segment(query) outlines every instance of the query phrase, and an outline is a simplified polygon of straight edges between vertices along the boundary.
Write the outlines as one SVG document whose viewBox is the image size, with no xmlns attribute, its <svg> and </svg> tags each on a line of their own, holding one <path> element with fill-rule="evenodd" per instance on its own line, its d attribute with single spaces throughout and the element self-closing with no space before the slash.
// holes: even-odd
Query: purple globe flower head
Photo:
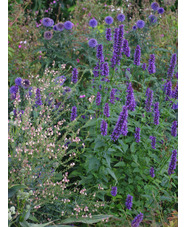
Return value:
<svg viewBox="0 0 186 227">
<path fill-rule="evenodd" d="M 116 196 L 117 194 L 117 187 L 115 187 L 117 186 L 113 187 L 112 186 L 111 193 L 112 196 Z"/>
<path fill-rule="evenodd" d="M 18 91 L 18 86 L 16 84 L 15 86 L 11 86 L 10 89 L 10 93 L 12 94 L 16 94 Z"/>
<path fill-rule="evenodd" d="M 142 20 L 138 20 L 136 24 L 139 29 L 140 27 L 140 29 L 144 27 L 145 26 L 145 22 Z"/>
<path fill-rule="evenodd" d="M 177 150 L 174 150 L 172 151 L 171 160 L 169 164 L 168 175 L 169 175 L 173 174 L 175 169 L 176 169 L 177 155 Z"/>
<path fill-rule="evenodd" d="M 134 30 L 138 29 L 137 28 L 137 26 L 135 25 L 131 28 Z"/>
<path fill-rule="evenodd" d="M 92 38 L 92 39 L 89 40 L 88 45 L 93 48 L 96 47 L 98 43 L 97 44 L 97 40 Z"/>
<path fill-rule="evenodd" d="M 127 209 L 131 210 L 132 206 L 132 204 L 133 196 L 129 195 L 128 194 L 126 200 L 125 204 Z"/>
<path fill-rule="evenodd" d="M 54 21 L 52 19 L 48 18 L 43 18 L 42 21 L 43 26 L 47 27 L 51 27 L 53 25 Z"/>
<path fill-rule="evenodd" d="M 64 28 L 67 30 L 71 30 L 73 27 L 73 23 L 70 21 L 66 21 L 64 24 Z"/>
<path fill-rule="evenodd" d="M 131 227 L 138 227 L 141 222 L 142 222 L 143 218 L 143 214 L 141 213 L 137 215 L 134 219 L 131 224 Z"/>
<path fill-rule="evenodd" d="M 74 121 L 76 119 L 77 115 L 77 107 L 75 106 L 73 106 L 71 110 L 71 121 Z"/>
<path fill-rule="evenodd" d="M 106 35 L 105 36 L 107 40 L 107 41 L 111 41 L 112 39 L 112 37 L 111 28 L 107 28 L 106 31 Z"/>
<path fill-rule="evenodd" d="M 100 129 L 101 133 L 101 135 L 106 136 L 107 134 L 107 129 L 108 125 L 106 121 L 102 120 L 101 123 Z"/>
<path fill-rule="evenodd" d="M 150 175 L 153 179 L 155 177 L 154 168 L 152 166 L 150 170 L 149 173 L 150 171 Z"/>
<path fill-rule="evenodd" d="M 89 22 L 89 26 L 93 28 L 95 28 L 96 27 L 98 23 L 96 19 L 91 19 Z"/>
<path fill-rule="evenodd" d="M 64 29 L 64 24 L 60 22 L 55 25 L 58 32 L 59 31 L 63 31 Z"/>
<path fill-rule="evenodd" d="M 21 84 L 22 78 L 18 77 L 15 79 L 15 84 L 19 86 L 21 86 Z"/>
<path fill-rule="evenodd" d="M 51 31 L 46 31 L 44 34 L 44 38 L 45 40 L 49 40 L 52 39 L 53 35 Z"/>
<path fill-rule="evenodd" d="M 114 20 L 113 19 L 111 16 L 107 16 L 105 19 L 105 21 L 108 25 L 112 24 Z"/>
<path fill-rule="evenodd" d="M 157 21 L 157 17 L 154 15 L 150 15 L 149 18 L 150 23 L 156 23 Z"/>
<path fill-rule="evenodd" d="M 29 88 L 31 84 L 29 80 L 27 79 L 23 79 L 21 83 L 21 84 L 24 89 L 28 89 Z"/>
<path fill-rule="evenodd" d="M 161 6 L 158 10 L 159 15 L 160 14 L 163 14 L 164 12 L 164 8 L 161 8 Z"/>
<path fill-rule="evenodd" d="M 156 2 L 154 2 L 151 4 L 151 8 L 155 11 L 158 10 L 159 6 L 160 5 Z"/>
<path fill-rule="evenodd" d="M 118 21 L 120 21 L 121 22 L 125 20 L 125 15 L 123 14 L 119 14 L 117 17 Z"/>
<path fill-rule="evenodd" d="M 55 24 L 53 27 L 54 32 L 55 31 L 57 31 L 57 28 Z"/>
</svg>

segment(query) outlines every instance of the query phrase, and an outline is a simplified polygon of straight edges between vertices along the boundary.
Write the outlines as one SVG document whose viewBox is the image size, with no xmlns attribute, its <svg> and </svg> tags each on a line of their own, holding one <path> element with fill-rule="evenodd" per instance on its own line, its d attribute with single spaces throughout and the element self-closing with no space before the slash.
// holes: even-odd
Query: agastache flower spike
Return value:
<svg viewBox="0 0 186 227">
<path fill-rule="evenodd" d="M 101 133 L 101 135 L 106 136 L 107 134 L 107 129 L 108 125 L 106 121 L 102 120 L 100 129 Z"/>
<path fill-rule="evenodd" d="M 177 121 L 174 121 L 172 124 L 171 131 L 171 135 L 174 137 L 178 136 L 177 135 Z"/>
<path fill-rule="evenodd" d="M 146 103 L 146 106 L 145 107 L 147 112 L 151 112 L 151 108 L 153 99 L 153 92 L 150 88 L 148 94 L 148 96 L 147 97 L 145 105 Z"/>
<path fill-rule="evenodd" d="M 115 90 L 114 87 L 111 91 L 110 96 L 110 101 L 113 105 L 115 102 Z"/>
<path fill-rule="evenodd" d="M 140 141 L 140 133 L 141 129 L 137 127 L 135 130 L 136 131 L 135 135 L 136 141 L 138 144 Z"/>
<path fill-rule="evenodd" d="M 154 123 L 155 125 L 159 125 L 159 121 L 160 113 L 158 107 L 159 109 L 159 103 L 157 103 L 159 102 L 155 103 L 154 108 L 155 113 L 154 114 Z"/>
<path fill-rule="evenodd" d="M 142 68 L 145 72 L 146 69 L 146 63 L 143 63 Z"/>
<path fill-rule="evenodd" d="M 77 83 L 78 79 L 78 72 L 76 68 L 73 68 L 72 75 L 72 80 L 71 80 L 74 84 Z"/>
<path fill-rule="evenodd" d="M 178 151 L 174 150 L 172 152 L 171 160 L 169 164 L 168 175 L 169 175 L 173 174 L 175 169 L 176 169 L 177 156 L 177 152 Z"/>
<path fill-rule="evenodd" d="M 108 76 L 109 74 L 109 66 L 107 62 L 106 62 L 102 64 L 102 73 L 101 71 L 102 76 Z"/>
<path fill-rule="evenodd" d="M 75 106 L 73 106 L 71 110 L 71 121 L 74 121 L 76 119 L 77 115 L 77 107 Z"/>
<path fill-rule="evenodd" d="M 112 29 L 108 28 L 106 30 L 106 36 L 105 36 L 107 40 L 107 41 L 111 41 L 112 39 L 112 35 L 111 30 Z"/>
<path fill-rule="evenodd" d="M 127 209 L 131 210 L 132 206 L 132 204 L 133 196 L 129 195 L 127 195 L 126 203 L 125 204 Z"/>
<path fill-rule="evenodd" d="M 126 99 L 126 103 L 125 104 L 128 108 L 129 110 L 134 111 L 136 106 L 135 99 L 134 98 L 134 94 L 133 90 L 132 85 L 130 82 L 127 89 L 127 94 L 128 92 Z"/>
<path fill-rule="evenodd" d="M 116 187 L 112 187 L 111 194 L 112 196 L 116 196 L 117 194 L 117 187 L 115 186 Z"/>
<path fill-rule="evenodd" d="M 166 84 L 166 95 L 165 100 L 168 101 L 169 101 L 169 97 L 173 96 L 172 95 L 172 82 L 170 81 L 169 80 Z"/>
<path fill-rule="evenodd" d="M 100 105 L 101 101 L 101 96 L 100 92 L 97 92 L 96 103 L 96 105 Z"/>
<path fill-rule="evenodd" d="M 156 137 L 150 136 L 149 138 L 153 141 L 151 143 L 152 149 L 156 149 L 155 144 L 156 146 Z"/>
<path fill-rule="evenodd" d="M 110 117 L 109 108 L 109 104 L 107 103 L 105 103 L 104 112 L 103 113 L 106 117 Z"/>
<path fill-rule="evenodd" d="M 139 45 L 137 45 L 134 55 L 134 64 L 138 66 L 140 65 L 141 49 Z"/>
<path fill-rule="evenodd" d="M 111 139 L 114 141 L 116 141 L 119 137 L 124 131 L 124 125 L 126 128 L 126 124 L 128 116 L 128 111 L 126 106 L 123 106 L 123 108 L 121 112 L 120 113 L 118 120 L 114 129 L 111 135 Z"/>
<path fill-rule="evenodd" d="M 141 213 L 137 215 L 134 219 L 131 224 L 131 227 L 138 227 L 141 222 L 142 222 L 143 218 L 143 214 Z"/>
<path fill-rule="evenodd" d="M 153 179 L 155 176 L 154 169 L 155 168 L 151 167 L 150 171 L 150 175 Z"/>
<path fill-rule="evenodd" d="M 37 107 L 42 105 L 43 104 L 41 100 L 40 90 L 41 89 L 37 88 L 36 93 L 36 99 L 35 103 L 36 105 L 35 106 Z"/>
<path fill-rule="evenodd" d="M 148 70 L 150 75 L 151 74 L 152 74 L 156 72 L 155 61 L 155 56 L 156 55 L 152 54 L 150 56 Z"/>
<path fill-rule="evenodd" d="M 171 59 L 169 68 L 167 74 L 168 79 L 172 79 L 174 71 L 174 70 L 176 63 L 177 59 L 177 55 L 175 54 L 173 54 Z"/>
<path fill-rule="evenodd" d="M 100 43 L 97 47 L 97 55 L 98 61 L 99 59 L 102 63 L 104 61 L 103 50 L 103 45 L 101 44 Z"/>
</svg>

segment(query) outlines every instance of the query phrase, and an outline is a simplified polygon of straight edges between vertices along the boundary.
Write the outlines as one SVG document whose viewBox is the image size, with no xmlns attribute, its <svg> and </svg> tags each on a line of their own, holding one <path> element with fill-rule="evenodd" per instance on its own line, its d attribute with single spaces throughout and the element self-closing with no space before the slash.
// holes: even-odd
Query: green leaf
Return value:
<svg viewBox="0 0 186 227">
<path fill-rule="evenodd" d="M 119 140 L 120 145 L 121 144 L 124 151 L 125 153 L 127 151 L 128 147 L 128 145 L 127 144 L 123 144 L 125 143 L 121 140 Z"/>
<path fill-rule="evenodd" d="M 106 169 L 111 176 L 116 180 L 116 183 L 118 183 L 118 181 L 115 174 L 110 168 L 106 168 Z"/>
<path fill-rule="evenodd" d="M 16 194 L 20 189 L 24 189 L 28 187 L 24 185 L 14 185 L 8 189 L 8 198 L 10 198 Z"/>
<path fill-rule="evenodd" d="M 115 216 L 109 215 L 93 215 L 92 218 L 81 218 L 83 217 L 75 218 L 76 217 L 72 218 L 68 218 L 61 223 L 67 224 L 76 223 L 81 223 L 92 224 L 100 222 L 104 219 L 113 217 Z"/>
<path fill-rule="evenodd" d="M 125 163 L 123 162 L 118 162 L 118 163 L 113 166 L 116 167 L 124 167 L 125 165 Z"/>
<path fill-rule="evenodd" d="M 135 142 L 133 142 L 130 147 L 130 149 L 132 153 L 135 152 Z"/>
</svg>

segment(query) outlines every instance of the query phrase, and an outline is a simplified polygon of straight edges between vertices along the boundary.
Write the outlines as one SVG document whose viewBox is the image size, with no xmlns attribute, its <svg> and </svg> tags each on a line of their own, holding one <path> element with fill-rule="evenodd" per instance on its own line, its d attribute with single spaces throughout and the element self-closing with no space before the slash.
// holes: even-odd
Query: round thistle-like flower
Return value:
<svg viewBox="0 0 186 227">
<path fill-rule="evenodd" d="M 89 22 L 89 26 L 93 28 L 95 28 L 96 27 L 98 23 L 96 19 L 91 19 Z"/>
<path fill-rule="evenodd" d="M 125 15 L 123 14 L 119 14 L 117 17 L 118 21 L 120 21 L 121 22 L 125 20 Z"/>
<path fill-rule="evenodd" d="M 18 86 L 16 84 L 15 86 L 11 86 L 10 89 L 10 93 L 12 94 L 16 94 L 18 91 Z"/>
<path fill-rule="evenodd" d="M 55 24 L 53 27 L 54 32 L 55 31 L 57 31 L 57 26 Z"/>
<path fill-rule="evenodd" d="M 94 48 L 95 47 L 96 47 L 98 43 L 97 44 L 97 40 L 92 38 L 93 39 L 90 39 L 88 43 L 90 47 Z"/>
<path fill-rule="evenodd" d="M 154 15 L 150 15 L 149 18 L 150 23 L 156 23 L 157 21 L 157 17 Z"/>
<path fill-rule="evenodd" d="M 112 186 L 111 193 L 112 196 L 116 196 L 117 194 L 117 187 L 115 187 L 117 186 L 113 187 Z"/>
<path fill-rule="evenodd" d="M 142 20 L 138 20 L 136 24 L 139 29 L 140 27 L 140 29 L 144 27 L 145 26 L 145 22 Z"/>
<path fill-rule="evenodd" d="M 63 31 L 64 29 L 64 24 L 60 22 L 55 25 L 58 32 L 59 31 Z"/>
<path fill-rule="evenodd" d="M 149 173 L 150 171 L 150 175 L 153 179 L 155 177 L 154 168 L 152 166 L 150 170 Z"/>
<path fill-rule="evenodd" d="M 52 19 L 48 18 L 43 18 L 42 21 L 43 26 L 47 27 L 51 27 L 53 25 L 54 21 Z"/>
<path fill-rule="evenodd" d="M 151 8 L 155 11 L 158 10 L 159 6 L 160 5 L 156 2 L 154 2 L 151 4 Z"/>
<path fill-rule="evenodd" d="M 163 14 L 164 12 L 164 8 L 159 8 L 158 11 L 159 14 Z"/>
<path fill-rule="evenodd" d="M 53 35 L 52 32 L 48 31 L 47 30 L 44 34 L 44 39 L 48 40 L 52 39 Z"/>
<path fill-rule="evenodd" d="M 113 18 L 111 16 L 107 16 L 105 19 L 105 22 L 109 25 L 113 23 Z"/>
<path fill-rule="evenodd" d="M 21 86 L 21 84 L 22 78 L 18 77 L 15 79 L 15 84 L 19 86 Z"/>
<path fill-rule="evenodd" d="M 29 88 L 31 83 L 30 82 L 28 79 L 23 79 L 21 83 L 21 84 L 24 89 L 28 89 Z"/>
<path fill-rule="evenodd" d="M 133 196 L 129 195 L 127 195 L 126 203 L 125 204 L 127 209 L 131 210 L 132 206 L 132 204 Z"/>
<path fill-rule="evenodd" d="M 138 29 L 137 28 L 137 26 L 135 25 L 131 28 L 134 30 Z"/>
<path fill-rule="evenodd" d="M 64 28 L 67 30 L 71 30 L 73 26 L 73 23 L 70 21 L 66 21 L 64 24 Z"/>
</svg>

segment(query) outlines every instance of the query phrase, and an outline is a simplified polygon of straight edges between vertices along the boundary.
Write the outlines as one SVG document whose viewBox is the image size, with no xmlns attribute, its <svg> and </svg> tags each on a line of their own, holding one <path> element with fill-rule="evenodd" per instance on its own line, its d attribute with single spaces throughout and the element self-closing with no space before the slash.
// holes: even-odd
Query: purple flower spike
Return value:
<svg viewBox="0 0 186 227">
<path fill-rule="evenodd" d="M 43 104 L 41 99 L 40 90 L 41 89 L 37 88 L 36 93 L 36 99 L 35 103 L 36 105 L 35 106 L 37 107 L 42 105 Z"/>
<path fill-rule="evenodd" d="M 108 125 L 106 121 L 102 120 L 100 129 L 101 133 L 101 135 L 106 136 L 107 134 L 107 129 Z"/>
<path fill-rule="evenodd" d="M 96 103 L 96 105 L 100 105 L 101 101 L 101 96 L 100 92 L 97 92 Z"/>
<path fill-rule="evenodd" d="M 174 137 L 178 136 L 177 135 L 177 121 L 174 121 L 172 124 L 171 131 L 171 135 Z"/>
<path fill-rule="evenodd" d="M 77 115 L 77 107 L 75 106 L 73 106 L 71 110 L 71 121 L 74 121 L 76 119 Z"/>
<path fill-rule="evenodd" d="M 134 219 L 131 224 L 131 227 L 138 227 L 141 222 L 142 222 L 143 218 L 143 214 L 141 213 L 137 215 Z"/>
<path fill-rule="evenodd" d="M 108 28 L 106 30 L 106 36 L 105 36 L 107 40 L 107 41 L 111 41 L 112 39 L 112 35 L 111 30 L 112 29 Z"/>
<path fill-rule="evenodd" d="M 148 70 L 150 75 L 151 74 L 152 74 L 156 72 L 155 61 L 155 56 L 156 55 L 152 54 L 150 56 Z"/>
<path fill-rule="evenodd" d="M 107 62 L 105 62 L 104 64 L 103 62 L 102 69 L 102 76 L 108 76 L 109 74 L 109 66 Z"/>
<path fill-rule="evenodd" d="M 138 66 L 140 65 L 141 49 L 139 45 L 137 45 L 134 55 L 134 64 Z"/>
<path fill-rule="evenodd" d="M 172 93 L 172 82 L 170 81 L 168 81 L 166 85 L 166 95 L 165 100 L 168 101 L 169 101 L 170 97 L 171 99 Z"/>
<path fill-rule="evenodd" d="M 177 152 L 178 151 L 174 150 L 172 152 L 171 160 L 169 164 L 168 175 L 169 175 L 173 174 L 175 169 L 176 169 L 177 156 Z"/>
<path fill-rule="evenodd" d="M 78 79 L 78 70 L 75 68 L 73 68 L 72 75 L 72 80 L 71 80 L 74 84 L 77 83 Z"/>
<path fill-rule="evenodd" d="M 135 136 L 136 142 L 139 143 L 140 141 L 140 133 L 141 129 L 137 127 L 135 130 L 136 131 Z"/>
<path fill-rule="evenodd" d="M 100 43 L 97 47 L 97 57 L 99 61 L 100 59 L 100 62 L 103 62 L 104 61 L 103 50 L 103 45 L 101 44 Z"/>
<path fill-rule="evenodd" d="M 121 112 L 120 113 L 118 120 L 114 129 L 111 135 L 111 139 L 114 141 L 116 141 L 119 137 L 122 134 L 126 134 L 127 130 L 127 125 L 128 111 L 126 106 L 123 106 L 123 108 Z"/>
<path fill-rule="evenodd" d="M 149 89 L 147 98 L 145 104 L 147 105 L 145 107 L 147 112 L 151 112 L 151 108 L 153 100 L 153 91 L 150 89 Z"/>
<path fill-rule="evenodd" d="M 154 116 L 154 123 L 155 125 L 159 125 L 159 119 L 160 115 L 159 108 L 159 103 L 157 103 L 159 102 L 155 103 L 154 108 L 154 113 L 155 111 Z"/>
<path fill-rule="evenodd" d="M 127 88 L 127 94 L 128 92 L 126 99 L 126 103 L 125 104 L 128 108 L 129 110 L 134 111 L 135 111 L 136 104 L 134 96 L 133 87 L 132 89 L 132 85 L 130 82 Z"/>
<path fill-rule="evenodd" d="M 149 138 L 153 141 L 151 143 L 152 149 L 156 149 L 155 144 L 156 146 L 156 137 L 150 136 Z"/>
<path fill-rule="evenodd" d="M 133 196 L 129 195 L 127 195 L 126 203 L 125 204 L 127 209 L 131 210 L 132 206 L 132 204 Z"/>
<path fill-rule="evenodd" d="M 173 76 L 174 70 L 176 63 L 177 59 L 177 55 L 175 54 L 173 54 L 171 59 L 169 68 L 167 74 L 168 79 L 170 79 L 171 80 Z"/>
<path fill-rule="evenodd" d="M 110 117 L 109 108 L 109 104 L 107 103 L 105 103 L 103 114 L 107 117 Z"/>
<path fill-rule="evenodd" d="M 112 196 L 116 196 L 117 194 L 117 187 L 115 187 L 117 186 L 113 187 L 112 186 L 111 193 Z"/>
<path fill-rule="evenodd" d="M 114 87 L 111 91 L 110 96 L 110 101 L 113 105 L 115 102 L 115 90 Z"/>
<path fill-rule="evenodd" d="M 150 175 L 153 179 L 155 176 L 154 169 L 155 168 L 151 167 L 150 171 Z"/>
<path fill-rule="evenodd" d="M 142 66 L 142 68 L 145 72 L 146 68 L 146 63 L 143 63 Z"/>
</svg>

